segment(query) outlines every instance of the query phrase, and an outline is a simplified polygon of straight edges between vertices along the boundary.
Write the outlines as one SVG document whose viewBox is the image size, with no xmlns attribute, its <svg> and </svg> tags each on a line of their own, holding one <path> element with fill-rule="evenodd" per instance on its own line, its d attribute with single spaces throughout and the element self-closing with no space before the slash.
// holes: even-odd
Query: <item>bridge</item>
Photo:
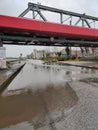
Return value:
<svg viewBox="0 0 98 130">
<path fill-rule="evenodd" d="M 12 45 L 27 45 L 46 46 L 60 46 L 87 47 L 98 47 L 98 29 L 92 28 L 90 22 L 94 24 L 95 26 L 95 22 L 98 22 L 98 18 L 91 16 L 89 16 L 85 14 L 81 14 L 67 11 L 54 8 L 41 5 L 40 4 L 28 3 L 28 7 L 24 12 L 19 15 L 19 17 L 15 17 L 0 15 L 0 45 L 2 46 L 3 44 Z M 59 14 L 60 18 L 60 22 L 59 23 L 49 22 L 46 18 L 42 13 L 42 11 L 49 11 L 54 13 Z M 33 19 L 25 18 L 23 17 L 30 11 L 32 11 L 33 17 Z M 72 25 L 72 18 L 74 17 L 78 19 L 73 21 L 75 21 L 74 25 Z M 36 20 L 37 15 L 41 16 L 40 17 L 40 21 L 38 20 Z M 82 23 L 82 27 L 76 25 L 80 24 L 80 22 Z M 64 22 L 67 21 L 68 21 L 69 19 L 69 25 Z M 63 18 L 67 15 L 66 19 Z"/>
</svg>

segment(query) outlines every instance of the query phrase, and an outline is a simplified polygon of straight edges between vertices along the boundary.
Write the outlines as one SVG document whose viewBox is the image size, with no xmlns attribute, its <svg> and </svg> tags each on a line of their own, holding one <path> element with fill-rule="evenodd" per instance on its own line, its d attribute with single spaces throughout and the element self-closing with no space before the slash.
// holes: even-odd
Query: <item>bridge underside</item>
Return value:
<svg viewBox="0 0 98 130">
<path fill-rule="evenodd" d="M 33 36 L 36 38 L 32 38 L 31 36 L 24 36 L 12 35 L 14 36 L 10 35 L 1 35 L 0 37 L 2 40 L 3 44 L 10 45 L 26 45 L 41 46 L 57 46 L 61 47 L 59 46 L 63 47 L 61 46 L 77 47 L 98 47 L 98 42 L 96 41 L 91 41 L 80 39 L 66 39 L 66 40 L 62 38 L 55 38 L 52 42 L 50 37 L 37 37 Z"/>
</svg>

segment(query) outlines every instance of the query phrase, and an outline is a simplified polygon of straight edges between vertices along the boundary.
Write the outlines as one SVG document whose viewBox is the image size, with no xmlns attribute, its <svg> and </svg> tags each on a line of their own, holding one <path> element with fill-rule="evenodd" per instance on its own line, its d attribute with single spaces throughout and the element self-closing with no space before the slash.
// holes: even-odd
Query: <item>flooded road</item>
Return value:
<svg viewBox="0 0 98 130">
<path fill-rule="evenodd" d="M 85 68 L 69 66 L 51 65 L 44 65 L 43 66 L 42 61 L 37 61 L 31 60 L 33 61 L 28 61 L 27 63 L 21 71 L 16 77 L 13 81 L 8 87 L 2 94 L 0 97 L 0 130 L 52 130 L 58 130 L 58 127 L 55 125 L 58 123 L 65 120 L 67 116 L 68 115 L 73 112 L 78 103 L 79 99 L 79 98 L 74 90 L 74 88 L 70 87 L 69 83 L 74 82 L 81 81 L 79 80 L 86 81 L 83 79 L 88 79 L 92 77 L 97 77 L 98 73 L 98 71 Z"/>
<path fill-rule="evenodd" d="M 43 89 L 47 87 L 48 85 L 53 84 L 58 85 L 60 83 L 62 84 L 67 82 L 70 81 L 78 80 L 87 77 L 85 78 L 90 77 L 94 75 L 95 77 L 98 73 L 98 71 L 96 70 L 85 68 L 70 66 L 54 65 L 56 64 L 52 65 L 45 65 L 41 64 L 44 62 L 40 61 L 35 61 L 37 60 L 33 61 L 28 61 L 24 68 L 22 70 L 9 86 L 8 89 L 8 93 L 11 90 L 16 90 L 14 91 L 22 89 L 28 90 L 29 89 L 33 89 L 34 91 L 38 89 Z"/>
</svg>

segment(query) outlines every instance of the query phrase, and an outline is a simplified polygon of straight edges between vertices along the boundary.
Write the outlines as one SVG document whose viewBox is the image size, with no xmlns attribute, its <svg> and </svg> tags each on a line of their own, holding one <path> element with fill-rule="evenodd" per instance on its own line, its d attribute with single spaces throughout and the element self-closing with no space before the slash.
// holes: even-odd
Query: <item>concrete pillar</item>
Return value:
<svg viewBox="0 0 98 130">
<path fill-rule="evenodd" d="M 6 68 L 6 48 L 4 47 L 3 46 L 1 39 L 0 41 L 0 69 L 2 69 Z"/>
</svg>

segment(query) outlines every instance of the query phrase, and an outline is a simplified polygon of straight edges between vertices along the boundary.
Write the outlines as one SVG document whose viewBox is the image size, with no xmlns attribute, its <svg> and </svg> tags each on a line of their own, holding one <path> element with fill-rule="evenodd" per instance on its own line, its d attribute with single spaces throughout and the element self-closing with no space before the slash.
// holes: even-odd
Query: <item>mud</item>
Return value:
<svg viewBox="0 0 98 130">
<path fill-rule="evenodd" d="M 21 91 L 20 94 L 16 95 L 8 96 L 6 98 L 4 97 L 0 97 L 0 128 L 12 125 L 12 124 L 16 124 L 20 122 L 37 118 L 37 121 L 34 120 L 32 123 L 33 123 L 34 128 L 38 128 L 39 127 L 47 124 L 48 122 L 49 124 L 49 116 L 48 114 L 55 111 L 64 110 L 65 108 L 69 108 L 76 104 L 78 100 L 78 98 L 77 96 L 71 87 L 67 84 L 62 85 L 58 86 L 55 87 L 54 85 L 50 84 L 46 89 L 42 90 L 37 90 L 34 94 L 32 90 L 28 90 L 27 92 L 24 92 L 20 90 L 17 90 L 16 94 L 19 91 Z M 11 92 L 9 93 L 13 93 L 13 92 Z M 15 90 L 14 93 L 15 94 Z"/>
</svg>

